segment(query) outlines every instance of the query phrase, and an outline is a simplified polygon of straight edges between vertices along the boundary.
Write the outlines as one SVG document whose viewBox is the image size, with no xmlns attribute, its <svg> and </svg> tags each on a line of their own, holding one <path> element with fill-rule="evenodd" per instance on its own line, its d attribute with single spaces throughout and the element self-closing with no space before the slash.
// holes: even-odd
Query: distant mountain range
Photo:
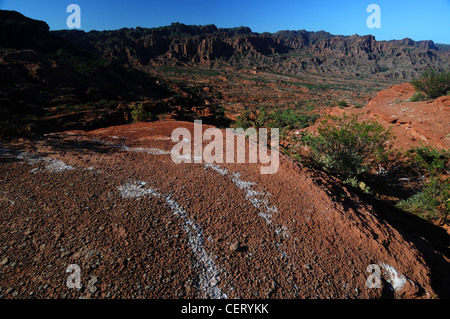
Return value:
<svg viewBox="0 0 450 319">
<path fill-rule="evenodd" d="M 374 36 L 347 36 L 333 35 L 327 32 L 290 31 L 282 31 L 275 33 L 254 33 L 249 27 L 227 28 L 218 28 L 214 25 L 198 26 L 191 26 L 173 22 L 171 26 L 156 28 L 142 28 L 84 32 L 64 30 L 51 33 L 100 56 L 136 66 L 181 64 L 185 65 L 198 64 L 215 66 L 224 63 L 236 66 L 251 67 L 294 74 L 307 72 L 364 75 L 373 75 L 383 78 L 391 78 L 410 79 L 426 68 L 443 70 L 450 68 L 450 50 L 448 45 L 437 45 L 432 41 L 414 41 L 409 39 L 386 41 L 376 41 Z"/>
<path fill-rule="evenodd" d="M 213 25 L 198 26 L 175 23 L 169 26 L 154 28 L 124 28 L 119 30 L 86 32 L 75 30 L 49 31 L 47 23 L 26 18 L 19 13 L 11 11 L 0 11 L 0 47 L 21 49 L 28 48 L 49 52 L 55 51 L 68 43 L 109 61 L 114 61 L 135 66 L 146 66 L 183 64 L 184 65 L 198 64 L 214 66 L 223 63 L 232 65 L 274 70 L 288 73 L 317 72 L 331 72 L 337 74 L 372 75 L 384 78 L 410 79 L 426 68 L 445 70 L 450 69 L 450 45 L 436 44 L 432 41 L 415 41 L 408 39 L 385 41 L 378 41 L 371 35 L 360 36 L 356 35 L 351 36 L 333 35 L 325 31 L 311 32 L 305 30 L 295 31 L 281 31 L 274 33 L 254 33 L 249 27 L 219 28 Z"/>
<path fill-rule="evenodd" d="M 149 75 L 151 69 L 160 66 L 177 66 L 213 68 L 231 67 L 292 74 L 327 74 L 382 79 L 395 82 L 411 79 L 427 68 L 438 70 L 450 70 L 450 49 L 448 45 L 439 45 L 431 41 L 415 41 L 408 39 L 377 42 L 373 36 L 349 36 L 333 35 L 327 32 L 291 31 L 282 31 L 275 33 L 254 33 L 249 27 L 219 28 L 213 25 L 195 26 L 178 23 L 158 28 L 124 28 L 119 30 L 86 32 L 78 30 L 50 31 L 47 23 L 28 18 L 17 12 L 0 10 L 0 105 L 8 112 L 12 107 L 19 115 L 26 108 L 28 112 L 36 106 L 35 116 L 42 116 L 42 107 L 106 100 L 117 100 L 134 101 L 145 98 L 166 98 L 172 94 L 167 87 L 163 87 L 157 79 Z"/>
</svg>

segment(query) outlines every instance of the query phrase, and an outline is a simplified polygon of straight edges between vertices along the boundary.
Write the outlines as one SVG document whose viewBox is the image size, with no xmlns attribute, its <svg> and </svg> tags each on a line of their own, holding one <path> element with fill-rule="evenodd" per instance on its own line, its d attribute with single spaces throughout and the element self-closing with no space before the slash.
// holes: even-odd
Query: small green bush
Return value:
<svg viewBox="0 0 450 319">
<path fill-rule="evenodd" d="M 291 109 L 286 109 L 284 110 L 278 110 L 270 113 L 269 118 L 269 127 L 278 128 L 282 131 L 289 131 L 295 129 L 302 129 L 311 125 L 320 117 L 316 114 L 308 114 L 301 112 L 295 111 Z"/>
<path fill-rule="evenodd" d="M 367 173 L 378 164 L 387 159 L 390 148 L 390 141 L 393 137 L 389 130 L 384 129 L 381 125 L 374 121 L 364 121 L 360 122 L 357 115 L 349 116 L 345 115 L 342 117 L 328 117 L 320 123 L 317 130 L 317 134 L 305 134 L 302 138 L 302 142 L 309 148 L 313 162 L 320 166 L 325 170 L 341 178 L 346 179 L 360 176 Z"/>
<path fill-rule="evenodd" d="M 338 106 L 343 107 L 347 107 L 350 105 L 346 102 L 348 101 L 343 100 L 339 100 L 337 103 Z"/>
<path fill-rule="evenodd" d="M 130 105 L 131 110 L 130 114 L 133 122 L 135 123 L 145 121 L 150 119 L 151 117 L 151 113 L 145 111 L 144 107 L 142 103 L 138 103 L 137 105 Z"/>
<path fill-rule="evenodd" d="M 424 192 L 419 192 L 404 200 L 400 200 L 396 205 L 396 207 L 402 209 L 402 210 L 418 216 L 425 219 L 428 217 L 435 216 L 437 215 L 435 209 L 430 203 L 426 196 Z"/>
<path fill-rule="evenodd" d="M 412 148 L 406 152 L 407 156 L 409 157 L 409 161 L 411 165 L 420 170 L 425 170 L 429 174 L 435 176 L 440 174 L 444 174 L 449 169 L 450 163 L 450 151 L 446 150 L 442 150 L 428 146 L 422 146 L 418 147 Z"/>
<path fill-rule="evenodd" d="M 408 198 L 397 203 L 397 207 L 426 219 L 439 218 L 445 222 L 450 212 L 450 179 L 445 177 L 449 170 L 450 154 L 449 150 L 442 150 L 428 146 L 423 146 L 410 149 L 406 153 L 409 159 L 410 164 L 422 175 L 424 172 L 428 177 L 426 181 L 419 192 Z"/>
<path fill-rule="evenodd" d="M 284 136 L 289 130 L 304 128 L 313 124 L 317 120 L 318 116 L 317 114 L 312 114 L 312 115 L 290 109 L 271 111 L 264 107 L 257 108 L 249 108 L 241 112 L 234 124 L 235 127 L 240 127 L 244 129 L 251 127 L 253 127 L 257 130 L 264 127 L 271 128 L 279 128 L 282 136 Z"/>
<path fill-rule="evenodd" d="M 450 72 L 445 72 L 439 73 L 431 69 L 428 69 L 422 73 L 419 79 L 416 79 L 410 82 L 414 86 L 416 90 L 424 93 L 429 99 L 434 99 L 447 94 L 450 89 Z"/>
<path fill-rule="evenodd" d="M 243 110 L 238 116 L 234 124 L 235 127 L 246 129 L 250 127 L 254 127 L 257 130 L 262 127 L 266 126 L 269 120 L 269 112 L 263 107 L 251 107 Z"/>
<path fill-rule="evenodd" d="M 358 188 L 362 191 L 368 194 L 370 193 L 371 188 L 364 183 L 363 181 L 359 181 L 356 177 L 352 177 L 344 180 L 343 183 L 344 184 L 352 186 L 354 188 Z"/>
<path fill-rule="evenodd" d="M 404 200 L 401 200 L 395 205 L 399 208 L 425 219 L 433 219 L 438 218 L 443 221 L 447 220 L 450 210 L 450 180 L 437 177 L 432 177 L 424 186 L 421 191 Z"/>
<path fill-rule="evenodd" d="M 409 99 L 408 101 L 410 102 L 414 102 L 423 101 L 427 100 L 427 96 L 422 92 L 416 91 Z"/>
</svg>

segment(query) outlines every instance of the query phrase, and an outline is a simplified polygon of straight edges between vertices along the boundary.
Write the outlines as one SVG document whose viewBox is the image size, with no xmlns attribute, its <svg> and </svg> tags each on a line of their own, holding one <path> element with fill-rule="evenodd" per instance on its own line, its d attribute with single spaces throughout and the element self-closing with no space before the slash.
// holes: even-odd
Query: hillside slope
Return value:
<svg viewBox="0 0 450 319">
<path fill-rule="evenodd" d="M 20 140 L 3 145 L 1 151 L 0 189 L 2 193 L 0 225 L 0 293 L 4 298 L 19 297 L 165 298 L 375 298 L 387 297 L 408 298 L 430 298 L 436 295 L 429 266 L 417 248 L 371 208 L 327 175 L 299 166 L 282 155 L 279 172 L 272 175 L 260 175 L 259 164 L 175 164 L 169 156 L 174 143 L 169 140 L 173 128 L 184 127 L 193 132 L 193 123 L 169 121 L 111 127 L 89 132 L 78 131 L 52 134 L 37 140 Z M 66 288 L 66 269 L 71 263 L 80 266 L 83 286 L 80 290 Z M 367 288 L 368 266 L 379 267 L 383 278 L 380 288 Z"/>
<path fill-rule="evenodd" d="M 406 150 L 410 148 L 423 145 L 427 145 L 443 149 L 450 149 L 450 96 L 443 96 L 433 100 L 425 101 L 410 102 L 409 98 L 414 94 L 415 90 L 411 84 L 407 83 L 394 85 L 387 89 L 381 91 L 365 106 L 361 108 L 332 108 L 327 112 L 331 115 L 340 115 L 344 113 L 359 114 L 362 119 L 376 120 L 385 127 L 391 129 L 395 137 L 394 146 L 398 149 Z"/>
</svg>

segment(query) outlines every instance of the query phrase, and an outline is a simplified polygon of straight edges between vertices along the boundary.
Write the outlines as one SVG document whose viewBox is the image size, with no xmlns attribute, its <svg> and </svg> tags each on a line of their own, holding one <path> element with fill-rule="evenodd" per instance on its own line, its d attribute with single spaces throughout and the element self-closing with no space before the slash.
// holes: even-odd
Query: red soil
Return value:
<svg viewBox="0 0 450 319">
<path fill-rule="evenodd" d="M 37 140 L 19 140 L 3 145 L 0 157 L 0 248 L 0 294 L 5 298 L 222 298 L 378 298 L 382 297 L 429 298 L 436 296 L 431 280 L 430 268 L 416 247 L 367 205 L 325 174 L 299 166 L 288 158 L 280 156 L 280 170 L 274 175 L 260 175 L 259 164 L 175 164 L 168 153 L 174 144 L 169 138 L 174 128 L 185 127 L 193 132 L 193 123 L 167 121 L 110 127 L 89 132 L 69 132 L 49 135 Z M 67 266 L 76 263 L 81 269 L 82 289 L 70 289 L 66 287 Z M 370 274 L 366 270 L 372 263 L 381 268 L 383 280 L 380 288 L 368 288 L 366 283 Z"/>
<path fill-rule="evenodd" d="M 414 87 L 408 83 L 403 84 L 394 85 L 390 88 L 379 92 L 365 107 L 359 109 L 351 108 L 333 108 L 329 111 L 331 115 L 339 115 L 343 113 L 349 113 L 360 114 L 362 119 L 377 119 L 383 126 L 392 128 L 392 132 L 396 138 L 394 142 L 394 146 L 406 150 L 412 147 L 423 145 L 428 145 L 440 148 L 450 149 L 450 96 L 444 96 L 431 101 L 408 102 L 408 100 L 415 92 Z"/>
</svg>

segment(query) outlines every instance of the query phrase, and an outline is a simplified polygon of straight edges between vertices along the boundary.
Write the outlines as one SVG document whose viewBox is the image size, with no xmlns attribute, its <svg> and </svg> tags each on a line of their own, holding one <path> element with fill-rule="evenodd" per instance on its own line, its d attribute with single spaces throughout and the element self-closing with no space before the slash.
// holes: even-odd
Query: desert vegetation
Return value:
<svg viewBox="0 0 450 319">
<path fill-rule="evenodd" d="M 419 93 L 415 94 L 412 101 L 417 101 L 424 100 L 426 96 L 426 98 L 430 99 L 434 99 L 444 95 L 448 95 L 450 91 L 450 72 L 437 72 L 431 69 L 427 69 L 422 73 L 418 79 L 414 79 L 411 83 Z"/>
<path fill-rule="evenodd" d="M 340 177 L 344 179 L 353 178 L 358 178 L 368 173 L 380 163 L 387 159 L 390 148 L 390 142 L 393 138 L 389 131 L 385 129 L 375 121 L 359 121 L 356 115 L 345 115 L 341 117 L 334 117 L 330 116 L 321 121 L 317 129 L 317 133 L 306 133 L 301 136 L 301 142 L 308 147 L 308 152 L 313 164 L 332 174 Z"/>
<path fill-rule="evenodd" d="M 449 159 L 448 111 L 450 100 L 438 97 L 449 93 L 449 73 L 433 71 L 449 68 L 449 48 L 429 41 L 378 41 L 372 36 L 335 36 L 326 32 L 286 31 L 259 34 L 245 27 L 190 26 L 178 23 L 158 28 L 125 28 L 118 30 L 85 32 L 70 30 L 51 31 L 46 22 L 29 19 L 16 12 L 0 10 L 0 136 L 2 140 L 0 151 L 0 205 L 4 218 L 0 220 L 0 298 L 224 298 L 433 298 L 438 293 L 450 297 L 448 267 Z M 189 153 L 181 165 L 174 164 L 172 133 L 181 127 L 195 134 L 197 118 L 208 126 L 279 129 L 281 154 L 277 173 L 263 176 L 255 163 L 199 162 Z M 81 263 L 83 288 L 69 291 L 63 279 L 65 266 Z M 383 289 L 366 289 L 367 265 L 383 267 Z M 405 285 L 394 289 L 392 279 Z"/>
<path fill-rule="evenodd" d="M 318 123 L 315 131 L 303 130 L 316 122 L 319 116 L 289 109 L 281 110 L 271 110 L 266 107 L 252 107 L 242 110 L 233 125 L 244 128 L 253 127 L 257 129 L 264 127 L 276 127 L 280 128 L 283 150 L 287 154 L 306 165 L 317 168 L 337 177 L 346 185 L 358 191 L 377 197 L 380 186 L 379 167 L 386 167 L 401 166 L 409 177 L 420 181 L 413 188 L 404 191 L 413 194 L 397 201 L 396 206 L 405 211 L 416 215 L 427 220 L 438 220 L 441 224 L 446 221 L 450 210 L 450 181 L 447 174 L 450 170 L 450 152 L 429 146 L 415 147 L 403 152 L 393 150 L 392 147 L 395 137 L 390 130 L 385 128 L 377 122 L 360 119 L 358 115 L 326 116 Z M 380 181 L 383 186 L 387 181 Z"/>
<path fill-rule="evenodd" d="M 152 115 L 150 112 L 146 111 L 142 103 L 138 103 L 136 104 L 131 104 L 130 107 L 131 110 L 130 113 L 133 124 L 134 123 L 145 121 L 151 119 Z"/>
<path fill-rule="evenodd" d="M 420 178 L 423 181 L 415 194 L 397 203 L 397 207 L 426 219 L 438 219 L 440 224 L 444 223 L 447 219 L 450 212 L 450 181 L 448 177 L 450 170 L 450 152 L 447 150 L 442 150 L 427 146 L 411 148 L 406 154 L 409 164 Z"/>
<path fill-rule="evenodd" d="M 245 128 L 253 127 L 258 131 L 259 129 L 264 127 L 271 128 L 279 128 L 280 132 L 281 138 L 286 138 L 288 133 L 295 129 L 301 129 L 311 125 L 320 117 L 316 114 L 311 114 L 293 109 L 275 110 L 270 110 L 269 108 L 261 106 L 262 107 L 254 107 L 246 108 L 238 115 L 237 119 L 234 123 L 235 127 Z"/>
</svg>

